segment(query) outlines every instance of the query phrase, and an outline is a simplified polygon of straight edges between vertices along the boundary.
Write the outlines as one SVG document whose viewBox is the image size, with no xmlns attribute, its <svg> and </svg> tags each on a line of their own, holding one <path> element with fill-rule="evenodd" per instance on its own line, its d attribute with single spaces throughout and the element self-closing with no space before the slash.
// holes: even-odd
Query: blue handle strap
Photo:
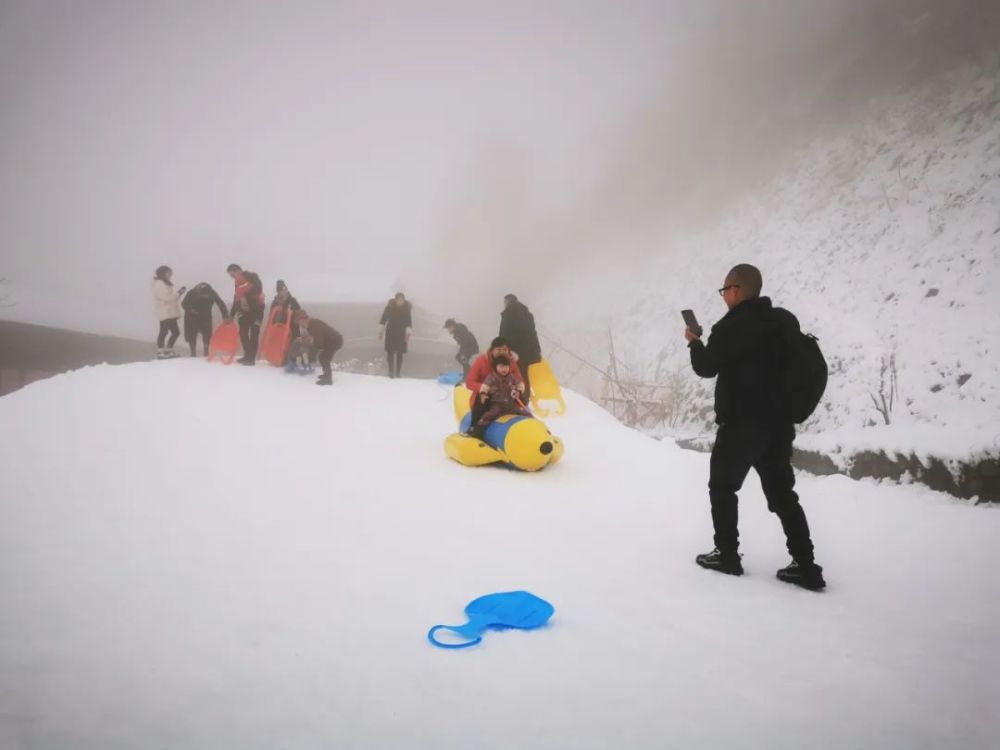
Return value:
<svg viewBox="0 0 1000 750">
<path fill-rule="evenodd" d="M 479 643 L 482 639 L 482 633 L 488 628 L 495 624 L 495 618 L 487 614 L 475 613 L 469 616 L 470 620 L 461 626 L 437 625 L 430 629 L 428 633 L 428 639 L 435 645 L 442 648 L 454 649 L 471 647 Z M 459 643 L 448 643 L 437 640 L 434 635 L 437 631 L 442 629 L 450 631 L 467 640 Z"/>
<path fill-rule="evenodd" d="M 427 636 L 431 643 L 441 648 L 450 649 L 458 649 L 470 647 L 475 645 L 482 641 L 481 631 L 477 630 L 474 638 L 465 642 L 451 643 L 443 642 L 438 640 L 434 637 L 436 632 L 443 629 L 453 632 L 463 637 L 470 638 L 470 633 L 466 632 L 463 626 L 436 625 L 429 630 Z"/>
</svg>

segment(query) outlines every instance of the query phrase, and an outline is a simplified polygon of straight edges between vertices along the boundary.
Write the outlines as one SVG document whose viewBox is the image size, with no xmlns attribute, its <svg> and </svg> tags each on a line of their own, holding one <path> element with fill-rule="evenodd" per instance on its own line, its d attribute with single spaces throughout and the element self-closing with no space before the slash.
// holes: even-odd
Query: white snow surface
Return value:
<svg viewBox="0 0 1000 750">
<path fill-rule="evenodd" d="M 339 374 L 330 389 L 270 368 L 242 368 L 181 360 L 90 368 L 36 383 L 0 401 L 0 746 L 5 749 L 232 748 L 788 748 L 995 748 L 1000 737 L 999 511 L 963 504 L 922 488 L 859 483 L 843 477 L 800 477 L 799 488 L 830 588 L 818 595 L 777 582 L 773 571 L 787 561 L 781 532 L 752 477 L 740 498 L 745 577 L 734 578 L 699 569 L 692 557 L 712 547 L 707 495 L 708 458 L 629 430 L 582 396 L 568 393 L 568 414 L 549 423 L 567 444 L 563 463 L 536 474 L 461 466 L 445 458 L 441 440 L 453 429 L 450 392 L 436 383 Z M 553 602 L 556 615 L 543 630 L 489 632 L 480 646 L 464 651 L 440 651 L 425 640 L 430 625 L 462 623 L 464 605 L 481 594 L 525 588 Z"/>
</svg>

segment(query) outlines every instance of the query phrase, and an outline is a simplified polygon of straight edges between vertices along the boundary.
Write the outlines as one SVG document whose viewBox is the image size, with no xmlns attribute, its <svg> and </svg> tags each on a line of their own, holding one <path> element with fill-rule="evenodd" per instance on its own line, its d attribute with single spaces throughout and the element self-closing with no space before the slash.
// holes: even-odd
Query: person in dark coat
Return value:
<svg viewBox="0 0 1000 750">
<path fill-rule="evenodd" d="M 293 341 L 300 336 L 300 331 L 296 313 L 300 311 L 301 307 L 298 301 L 290 292 L 286 284 L 283 280 L 276 281 L 276 292 L 270 307 L 272 312 L 277 307 L 281 307 L 281 313 L 276 316 L 276 323 L 283 323 L 289 319 L 291 326 L 289 342 Z"/>
<path fill-rule="evenodd" d="M 448 330 L 460 347 L 455 359 L 462 365 L 462 374 L 463 380 L 467 377 L 472 359 L 478 355 L 479 347 L 476 338 L 464 324 L 458 323 L 453 319 L 445 320 L 444 328 Z"/>
<path fill-rule="evenodd" d="M 204 355 L 208 356 L 209 344 L 214 329 L 212 305 L 217 306 L 224 320 L 229 322 L 230 316 L 224 302 L 210 284 L 203 282 L 198 284 L 185 295 L 182 302 L 182 307 L 184 311 L 184 337 L 189 345 L 191 358 L 196 356 L 198 335 L 202 337 Z"/>
<path fill-rule="evenodd" d="M 342 348 L 344 341 L 342 335 L 326 323 L 318 319 L 309 317 L 307 311 L 301 310 L 296 315 L 296 321 L 298 325 L 305 328 L 305 336 L 311 348 L 311 355 L 319 360 L 322 370 L 322 374 L 316 381 L 316 385 L 332 385 L 332 371 L 331 364 L 333 356 Z"/>
<path fill-rule="evenodd" d="M 244 356 L 237 361 L 244 365 L 251 366 L 255 364 L 261 326 L 263 319 L 265 300 L 260 277 L 253 271 L 244 271 L 238 264 L 232 263 L 227 268 L 227 273 L 234 279 L 234 298 L 229 317 L 238 317 L 240 335 Z"/>
<path fill-rule="evenodd" d="M 794 424 L 784 413 L 778 391 L 778 366 L 782 353 L 780 347 L 786 332 L 799 326 L 792 313 L 773 307 L 770 298 L 760 296 L 762 281 L 758 268 L 744 263 L 731 269 L 719 291 L 729 310 L 713 327 L 706 345 L 689 327 L 685 332 L 693 369 L 700 377 L 715 378 L 715 409 L 718 428 L 710 463 L 709 495 L 714 529 L 715 550 L 695 557 L 699 566 L 736 576 L 744 573 L 739 553 L 737 494 L 751 468 L 758 473 L 769 510 L 779 516 L 793 563 L 777 571 L 777 578 L 815 591 L 825 587 L 821 566 L 816 564 L 807 520 L 794 489 L 795 481 L 791 461 Z"/>
<path fill-rule="evenodd" d="M 412 324 L 411 303 L 407 301 L 403 293 L 399 292 L 388 302 L 380 320 L 379 339 L 384 341 L 388 359 L 388 370 L 390 378 L 400 378 L 402 359 L 407 350 L 407 345 L 412 333 Z"/>
<path fill-rule="evenodd" d="M 531 391 L 529 373 L 529 365 L 542 361 L 541 349 L 532 313 L 513 293 L 504 296 L 504 309 L 501 314 L 499 336 L 504 338 L 509 344 L 511 350 L 517 354 L 519 367 L 524 380 L 526 397 L 530 397 Z"/>
</svg>

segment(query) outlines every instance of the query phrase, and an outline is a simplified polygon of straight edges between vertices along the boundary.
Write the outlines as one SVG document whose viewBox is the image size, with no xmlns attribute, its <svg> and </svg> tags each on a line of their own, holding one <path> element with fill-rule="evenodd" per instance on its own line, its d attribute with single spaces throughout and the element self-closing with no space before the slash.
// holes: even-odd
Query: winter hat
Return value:
<svg viewBox="0 0 1000 750">
<path fill-rule="evenodd" d="M 155 274 L 155 278 L 165 282 L 169 284 L 170 283 L 166 277 L 167 273 L 171 272 L 173 270 L 168 266 L 162 265 L 156 269 Z"/>
<path fill-rule="evenodd" d="M 490 345 L 491 350 L 498 347 L 509 347 L 509 343 L 503 336 L 498 336 L 493 339 Z"/>
<path fill-rule="evenodd" d="M 450 318 L 445 321 L 443 328 L 447 328 L 450 326 L 454 326 L 456 321 L 452 318 Z"/>
<path fill-rule="evenodd" d="M 286 283 L 282 280 L 278 280 L 276 283 L 276 291 L 280 291 L 279 292 L 283 290 L 287 291 L 287 287 Z"/>
<path fill-rule="evenodd" d="M 504 301 L 510 303 L 519 301 L 515 294 L 511 293 L 504 296 Z"/>
<path fill-rule="evenodd" d="M 243 270 L 238 264 L 232 263 L 227 267 L 227 272 L 238 272 Z"/>
<path fill-rule="evenodd" d="M 493 361 L 493 365 L 495 370 L 499 365 L 505 365 L 510 366 L 510 359 L 503 355 L 498 355 Z"/>
</svg>

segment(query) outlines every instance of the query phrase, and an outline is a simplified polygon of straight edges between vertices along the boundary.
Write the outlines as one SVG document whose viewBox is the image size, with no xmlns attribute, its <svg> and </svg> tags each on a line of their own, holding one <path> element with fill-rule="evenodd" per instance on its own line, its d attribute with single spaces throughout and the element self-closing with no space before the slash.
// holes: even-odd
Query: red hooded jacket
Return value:
<svg viewBox="0 0 1000 750">
<path fill-rule="evenodd" d="M 472 392 L 470 400 L 470 405 L 474 404 L 484 381 L 493 371 L 493 362 L 489 350 L 476 359 L 471 366 L 466 381 L 466 385 Z M 511 372 L 519 382 L 523 382 L 523 377 L 517 363 L 517 356 L 513 352 L 509 355 Z"/>
<path fill-rule="evenodd" d="M 231 315 L 235 316 L 237 312 L 257 312 L 263 310 L 265 299 L 258 276 L 252 272 L 238 271 L 234 277 L 235 292 Z"/>
</svg>

